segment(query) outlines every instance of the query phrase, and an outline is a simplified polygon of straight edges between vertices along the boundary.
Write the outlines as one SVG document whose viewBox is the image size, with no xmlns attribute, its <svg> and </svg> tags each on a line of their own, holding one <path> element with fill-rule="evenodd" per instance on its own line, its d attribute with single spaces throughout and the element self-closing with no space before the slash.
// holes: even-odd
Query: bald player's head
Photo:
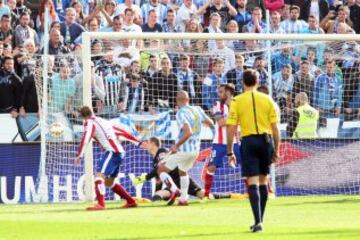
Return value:
<svg viewBox="0 0 360 240">
<path fill-rule="evenodd" d="M 176 97 L 176 101 L 178 106 L 181 107 L 187 104 L 188 102 L 189 104 L 189 96 L 187 92 L 183 90 L 179 90 L 181 91 L 178 91 Z"/>
<path fill-rule="evenodd" d="M 295 102 L 296 106 L 301 106 L 308 103 L 309 102 L 307 94 L 305 92 L 302 92 L 298 93 L 295 97 Z"/>
</svg>

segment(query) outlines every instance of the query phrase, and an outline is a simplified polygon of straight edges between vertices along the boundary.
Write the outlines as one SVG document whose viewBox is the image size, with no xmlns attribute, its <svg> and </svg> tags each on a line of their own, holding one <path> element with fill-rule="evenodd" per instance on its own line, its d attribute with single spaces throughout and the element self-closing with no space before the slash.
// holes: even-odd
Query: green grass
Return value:
<svg viewBox="0 0 360 240">
<path fill-rule="evenodd" d="M 167 207 L 162 204 L 142 204 L 138 209 L 118 209 L 119 203 L 108 204 L 108 210 L 100 212 L 88 212 L 84 211 L 85 204 L 22 205 L 0 205 L 0 240 L 27 239 L 40 240 L 67 239 L 84 239 L 119 240 L 128 239 L 132 240 L 145 239 L 151 240 L 164 239 L 202 239 L 238 239 L 242 240 L 251 239 L 315 239 L 319 240 L 338 239 L 360 239 L 360 196 L 324 196 L 322 197 L 301 197 L 279 198 L 269 201 L 264 225 L 265 231 L 259 234 L 249 233 L 248 228 L 252 222 L 251 211 L 247 200 L 229 200 L 213 201 L 205 203 L 194 202 L 188 207 Z"/>
</svg>

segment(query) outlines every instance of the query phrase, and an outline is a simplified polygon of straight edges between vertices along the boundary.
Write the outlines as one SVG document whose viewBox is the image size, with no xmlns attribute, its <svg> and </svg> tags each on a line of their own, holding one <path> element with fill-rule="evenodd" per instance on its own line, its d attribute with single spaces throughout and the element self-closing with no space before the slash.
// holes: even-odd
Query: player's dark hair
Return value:
<svg viewBox="0 0 360 240">
<path fill-rule="evenodd" d="M 233 96 L 235 92 L 235 88 L 234 84 L 230 83 L 226 83 L 228 84 L 221 84 L 220 87 L 222 87 L 226 90 L 224 91 L 231 92 L 229 93 Z"/>
<path fill-rule="evenodd" d="M 243 76 L 243 82 L 246 86 L 251 87 L 256 85 L 258 78 L 258 74 L 255 70 L 251 69 L 248 69 L 244 71 Z"/>
<path fill-rule="evenodd" d="M 156 137 L 152 137 L 148 140 L 157 146 L 159 149 L 161 146 L 161 140 L 158 138 Z"/>
<path fill-rule="evenodd" d="M 83 117 L 91 117 L 93 114 L 91 108 L 87 106 L 83 106 L 80 110 L 79 113 L 80 111 L 80 116 Z"/>
</svg>

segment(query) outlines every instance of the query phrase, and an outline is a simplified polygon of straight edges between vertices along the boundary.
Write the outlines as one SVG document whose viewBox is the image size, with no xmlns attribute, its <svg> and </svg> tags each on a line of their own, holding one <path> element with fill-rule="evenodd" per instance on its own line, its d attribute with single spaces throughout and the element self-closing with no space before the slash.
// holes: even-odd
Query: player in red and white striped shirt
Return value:
<svg viewBox="0 0 360 240">
<path fill-rule="evenodd" d="M 216 101 L 212 109 L 212 114 L 216 121 L 215 128 L 215 134 L 212 147 L 212 156 L 208 165 L 206 174 L 205 175 L 205 197 L 209 197 L 214 175 L 217 168 L 222 166 L 224 157 L 226 156 L 227 152 L 226 145 L 227 147 L 227 142 L 226 127 L 225 123 L 229 112 L 229 106 L 232 100 L 235 91 L 235 87 L 231 84 L 223 84 L 219 86 L 218 91 L 219 101 Z M 237 159 L 240 159 L 239 137 L 237 135 L 235 140 L 234 149 Z"/>
<path fill-rule="evenodd" d="M 121 136 L 134 143 L 141 143 L 138 139 L 119 127 L 113 126 L 113 124 L 107 120 L 95 116 L 89 107 L 85 106 L 80 109 L 80 116 L 84 119 L 85 123 L 84 122 L 85 131 L 82 137 L 75 163 L 77 166 L 80 162 L 80 160 L 84 153 L 86 146 L 92 138 L 96 139 L 105 151 L 100 163 L 97 167 L 95 181 L 95 188 L 97 203 L 95 206 L 86 208 L 89 210 L 101 210 L 105 209 L 105 186 L 110 188 L 115 193 L 128 202 L 122 208 L 138 207 L 135 201 L 122 186 L 114 181 L 119 172 L 119 167 L 125 154 L 125 151 L 117 138 Z"/>
</svg>

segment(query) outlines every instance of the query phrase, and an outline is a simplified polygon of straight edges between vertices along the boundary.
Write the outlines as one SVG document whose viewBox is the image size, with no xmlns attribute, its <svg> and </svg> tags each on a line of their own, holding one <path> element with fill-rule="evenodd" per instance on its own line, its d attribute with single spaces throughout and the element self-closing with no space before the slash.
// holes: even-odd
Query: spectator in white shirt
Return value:
<svg viewBox="0 0 360 240">
<path fill-rule="evenodd" d="M 194 5 L 192 0 L 184 0 L 183 3 L 179 9 L 177 13 L 177 24 L 181 25 L 185 30 L 185 27 L 196 14 L 197 10 L 196 6 Z"/>
<path fill-rule="evenodd" d="M 141 10 L 139 6 L 135 4 L 133 4 L 133 0 L 125 0 L 124 3 L 118 5 L 115 10 L 115 16 L 120 15 L 124 17 L 125 17 L 125 10 L 129 8 L 132 9 L 133 13 L 134 22 L 139 25 L 143 24 L 142 19 L 142 15 Z"/>
<path fill-rule="evenodd" d="M 226 46 L 224 40 L 216 40 L 216 49 L 213 50 L 211 55 L 218 58 L 224 59 L 224 71 L 226 72 L 230 70 L 231 69 L 235 68 L 235 55 L 234 51 Z"/>
</svg>

